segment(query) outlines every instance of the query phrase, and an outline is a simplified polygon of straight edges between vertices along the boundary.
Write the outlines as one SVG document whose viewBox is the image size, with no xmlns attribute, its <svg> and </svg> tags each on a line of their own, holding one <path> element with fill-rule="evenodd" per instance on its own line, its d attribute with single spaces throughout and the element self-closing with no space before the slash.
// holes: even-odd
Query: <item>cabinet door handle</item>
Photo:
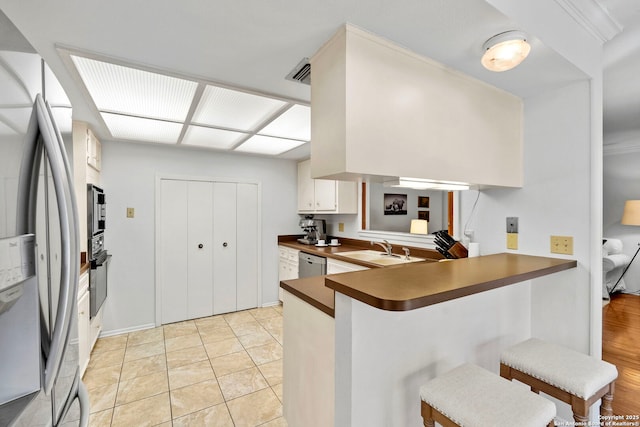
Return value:
<svg viewBox="0 0 640 427">
<path fill-rule="evenodd" d="M 202 249 L 204 245 L 203 244 L 199 244 L 198 247 L 200 249 Z"/>
<path fill-rule="evenodd" d="M 227 247 L 228 245 L 227 241 L 226 243 L 225 241 L 223 244 L 223 247 Z"/>
</svg>

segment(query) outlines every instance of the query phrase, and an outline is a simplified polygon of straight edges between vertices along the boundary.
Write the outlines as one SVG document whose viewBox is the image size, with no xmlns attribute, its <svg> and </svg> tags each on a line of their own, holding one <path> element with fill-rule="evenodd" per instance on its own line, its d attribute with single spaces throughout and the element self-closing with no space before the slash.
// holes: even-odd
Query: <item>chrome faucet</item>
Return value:
<svg viewBox="0 0 640 427">
<path fill-rule="evenodd" d="M 405 254 L 405 258 L 404 259 L 408 261 L 410 260 L 410 250 L 406 247 L 402 247 L 402 251 L 403 250 Z"/>
<path fill-rule="evenodd" d="M 378 245 L 382 247 L 385 251 L 386 255 L 390 256 L 394 256 L 394 254 L 392 252 L 392 246 L 387 240 L 383 240 L 384 243 L 371 241 L 371 245 Z"/>
</svg>

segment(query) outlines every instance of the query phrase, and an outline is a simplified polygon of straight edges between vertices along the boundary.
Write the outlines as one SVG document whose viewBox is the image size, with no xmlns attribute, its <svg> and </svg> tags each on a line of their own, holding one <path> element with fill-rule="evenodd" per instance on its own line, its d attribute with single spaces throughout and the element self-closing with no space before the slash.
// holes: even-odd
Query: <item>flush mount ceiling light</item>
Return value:
<svg viewBox="0 0 640 427">
<path fill-rule="evenodd" d="M 507 31 L 494 36 L 489 39 L 484 43 L 483 48 L 484 53 L 481 60 L 482 65 L 490 71 L 499 72 L 510 70 L 520 64 L 528 55 L 531 48 L 527 40 L 526 34 L 520 31 Z"/>
</svg>

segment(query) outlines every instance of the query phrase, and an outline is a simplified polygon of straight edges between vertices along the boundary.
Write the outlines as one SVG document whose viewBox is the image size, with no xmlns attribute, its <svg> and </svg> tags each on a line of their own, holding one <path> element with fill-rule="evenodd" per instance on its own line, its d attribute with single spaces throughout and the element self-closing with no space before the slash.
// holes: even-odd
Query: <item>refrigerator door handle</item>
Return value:
<svg viewBox="0 0 640 427">
<path fill-rule="evenodd" d="M 39 94 L 36 98 L 36 106 L 40 131 L 45 148 L 50 159 L 51 171 L 55 190 L 60 222 L 61 242 L 61 263 L 60 290 L 56 318 L 51 340 L 49 355 L 46 362 L 43 388 L 49 396 L 59 372 L 69 335 L 77 289 L 79 269 L 78 238 L 77 211 L 68 168 L 69 164 L 65 153 L 61 135 L 53 123 L 51 112 Z"/>
<path fill-rule="evenodd" d="M 79 427 L 87 427 L 89 423 L 90 402 L 88 393 L 85 386 L 81 380 L 78 385 L 78 398 L 80 409 L 80 414 Z"/>
</svg>

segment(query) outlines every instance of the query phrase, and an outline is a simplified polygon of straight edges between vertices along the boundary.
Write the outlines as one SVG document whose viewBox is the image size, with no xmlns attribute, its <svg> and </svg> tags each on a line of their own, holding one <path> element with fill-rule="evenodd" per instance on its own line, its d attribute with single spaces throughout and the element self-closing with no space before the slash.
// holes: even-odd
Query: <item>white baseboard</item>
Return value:
<svg viewBox="0 0 640 427">
<path fill-rule="evenodd" d="M 100 336 L 101 338 L 104 337 L 114 336 L 137 331 L 154 328 L 157 326 L 153 323 L 148 324 L 136 326 L 128 328 L 106 331 L 101 331 Z"/>
<path fill-rule="evenodd" d="M 279 301 L 274 301 L 276 302 L 263 303 L 261 307 L 268 307 L 277 306 L 281 304 L 281 302 Z"/>
</svg>

